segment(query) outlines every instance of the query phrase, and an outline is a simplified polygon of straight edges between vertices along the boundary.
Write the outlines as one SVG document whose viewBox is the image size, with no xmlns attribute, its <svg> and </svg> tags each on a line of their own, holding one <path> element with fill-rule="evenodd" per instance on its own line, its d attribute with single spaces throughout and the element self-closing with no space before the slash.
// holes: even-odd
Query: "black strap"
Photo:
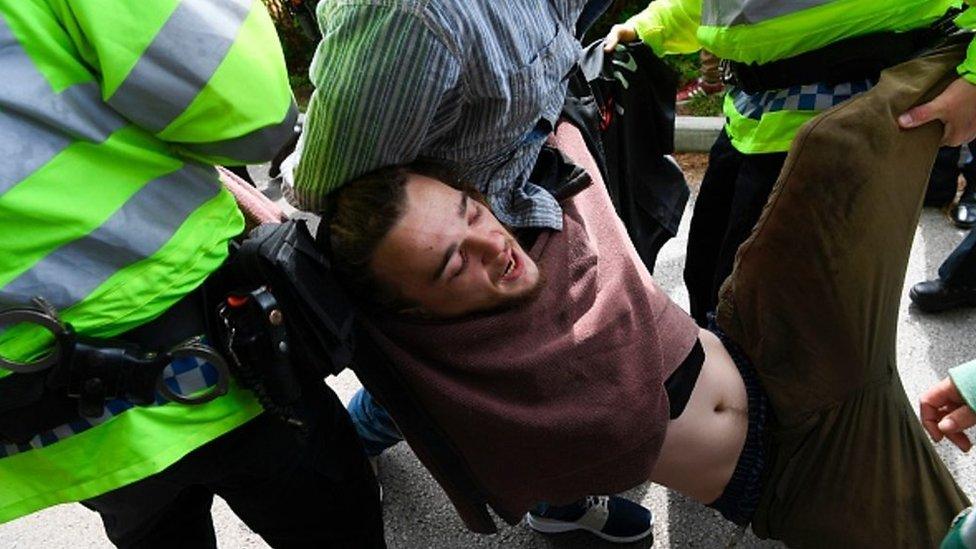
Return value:
<svg viewBox="0 0 976 549">
<path fill-rule="evenodd" d="M 12 374 L 0 379 L 0 444 L 25 444 L 39 433 L 45 432 L 79 418 L 77 400 L 68 397 L 64 390 L 57 392 L 47 390 L 46 382 L 48 371 L 43 372 Z"/>
<path fill-rule="evenodd" d="M 547 144 L 540 150 L 539 157 L 528 180 L 548 191 L 558 202 L 573 197 L 592 183 L 592 179 L 584 169 L 576 164 L 558 149 Z"/>
<path fill-rule="evenodd" d="M 24 444 L 38 434 L 79 419 L 84 415 L 97 417 L 102 414 L 105 398 L 126 397 L 135 404 L 144 405 L 153 403 L 160 371 L 169 361 L 160 361 L 149 357 L 139 349 L 165 349 L 192 336 L 204 333 L 202 302 L 198 292 L 194 291 L 153 321 L 117 337 L 114 341 L 79 338 L 74 347 L 74 356 L 63 356 L 64 361 L 81 361 L 80 368 L 67 368 L 60 364 L 48 370 L 31 373 L 13 373 L 0 379 L 0 444 Z M 101 386 L 88 382 L 93 378 L 101 379 Z"/>
<path fill-rule="evenodd" d="M 667 379 L 664 386 L 669 399 L 669 418 L 673 420 L 679 417 L 683 412 L 689 401 L 705 360 L 705 354 L 700 340 L 696 339 L 695 343 L 688 355 Z"/>
<path fill-rule="evenodd" d="M 944 30 L 928 27 L 905 32 L 888 31 L 868 34 L 839 41 L 819 49 L 764 64 L 732 62 L 727 62 L 732 84 L 749 93 L 822 82 L 831 85 L 863 79 L 877 79 L 884 69 L 906 61 L 944 36 Z"/>
</svg>

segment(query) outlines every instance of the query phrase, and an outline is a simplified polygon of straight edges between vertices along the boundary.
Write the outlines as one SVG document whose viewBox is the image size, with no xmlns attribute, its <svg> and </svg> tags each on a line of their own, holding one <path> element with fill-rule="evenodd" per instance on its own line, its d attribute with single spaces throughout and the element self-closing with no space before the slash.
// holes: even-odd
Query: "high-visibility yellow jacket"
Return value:
<svg viewBox="0 0 976 549">
<path fill-rule="evenodd" d="M 226 259 L 228 241 L 243 230 L 243 221 L 231 195 L 220 187 L 214 163 L 250 163 L 270 159 L 293 128 L 296 113 L 276 32 L 261 0 L 141 0 L 127 3 L 101 0 L 0 0 L 0 308 L 28 305 L 34 296 L 45 297 L 80 334 L 110 337 L 152 320 L 197 286 Z M 156 473 L 199 446 L 255 417 L 262 410 L 250 393 L 234 387 L 228 395 L 196 408 L 162 401 L 156 406 L 134 408 L 125 401 L 109 401 L 102 418 L 74 422 L 37 436 L 27 445 L 0 445 L 0 523 L 57 503 L 89 498 Z M 0 351 L 5 357 L 23 360 L 42 351 L 47 342 L 42 332 L 21 326 L 0 331 Z M 170 379 L 184 391 L 200 390 L 213 383 L 210 365 L 192 362 L 174 366 Z"/>
<path fill-rule="evenodd" d="M 963 2 L 957 0 L 654 0 L 645 10 L 630 19 L 640 38 L 659 54 L 694 52 L 703 47 L 723 59 L 748 63 L 763 63 L 786 58 L 819 48 L 843 39 L 880 31 L 905 31 L 925 26 L 941 16 L 951 7 L 959 7 Z M 725 99 L 726 128 L 735 147 L 743 153 L 786 152 L 799 127 L 825 107 L 858 91 L 846 88 L 827 89 L 810 86 L 802 89 L 776 91 L 776 97 L 733 90 Z M 968 57 L 959 67 L 959 75 L 976 84 L 976 50 L 971 44 Z M 976 9 L 971 9 L 956 18 L 958 26 L 976 29 Z"/>
</svg>

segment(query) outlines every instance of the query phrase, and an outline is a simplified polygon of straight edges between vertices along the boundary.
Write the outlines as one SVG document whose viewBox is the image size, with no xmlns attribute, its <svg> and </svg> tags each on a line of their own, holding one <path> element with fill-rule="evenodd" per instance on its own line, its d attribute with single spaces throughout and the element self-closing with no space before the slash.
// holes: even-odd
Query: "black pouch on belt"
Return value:
<svg viewBox="0 0 976 549">
<path fill-rule="evenodd" d="M 354 306 L 332 274 L 330 260 L 319 249 L 304 220 L 293 219 L 280 224 L 266 224 L 255 229 L 236 248 L 228 261 L 208 282 L 208 292 L 212 310 L 225 310 L 215 318 L 214 331 L 230 337 L 225 319 L 233 314 L 234 305 L 260 310 L 255 322 L 262 324 L 267 339 L 256 341 L 256 345 L 267 347 L 254 352 L 266 355 L 281 365 L 280 374 L 287 377 L 289 370 L 300 380 L 309 379 L 323 380 L 325 376 L 339 373 L 351 363 L 353 355 Z M 285 397 L 290 396 L 292 380 L 281 378 L 274 382 Z M 283 350 L 288 356 L 279 356 Z"/>
<path fill-rule="evenodd" d="M 45 390 L 45 383 L 48 371 L 34 373 L 12 374 L 4 378 L 4 383 L 0 384 L 0 443 L 25 444 L 38 433 L 47 431 L 79 417 L 77 401 L 68 397 L 64 392 L 58 393 Z"/>
</svg>

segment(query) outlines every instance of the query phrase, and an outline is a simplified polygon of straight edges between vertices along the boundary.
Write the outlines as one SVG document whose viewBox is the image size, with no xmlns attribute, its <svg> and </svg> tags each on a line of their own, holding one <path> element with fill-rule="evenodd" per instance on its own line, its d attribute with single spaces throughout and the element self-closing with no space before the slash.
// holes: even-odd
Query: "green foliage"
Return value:
<svg viewBox="0 0 976 549">
<path fill-rule="evenodd" d="M 683 111 L 692 116 L 721 116 L 723 112 L 722 107 L 725 95 L 725 93 L 707 96 L 705 95 L 692 97 L 688 103 L 682 106 Z"/>
<path fill-rule="evenodd" d="M 287 67 L 290 75 L 294 77 L 300 75 L 307 75 L 309 65 L 317 43 L 307 36 L 292 13 L 286 8 L 281 0 L 263 0 L 273 18 L 279 40 L 282 46 Z"/>
<path fill-rule="evenodd" d="M 305 108 L 313 88 L 308 76 L 308 70 L 317 42 L 309 36 L 309 32 L 302 29 L 300 23 L 292 13 L 281 0 L 263 0 L 273 18 L 279 40 L 282 46 L 291 86 L 294 92 L 300 108 Z"/>
<path fill-rule="evenodd" d="M 687 82 L 699 77 L 700 65 L 699 53 L 695 53 L 679 55 L 670 55 L 663 57 L 670 67 L 678 73 L 681 82 Z"/>
<path fill-rule="evenodd" d="M 626 20 L 646 8 L 650 0 L 617 0 L 609 7 L 605 13 L 593 26 L 587 33 L 583 43 L 587 44 L 606 35 L 613 25 Z"/>
<path fill-rule="evenodd" d="M 303 112 L 307 110 L 309 100 L 314 90 L 314 86 L 310 80 L 307 69 L 301 73 L 289 75 L 289 81 L 299 108 Z"/>
</svg>

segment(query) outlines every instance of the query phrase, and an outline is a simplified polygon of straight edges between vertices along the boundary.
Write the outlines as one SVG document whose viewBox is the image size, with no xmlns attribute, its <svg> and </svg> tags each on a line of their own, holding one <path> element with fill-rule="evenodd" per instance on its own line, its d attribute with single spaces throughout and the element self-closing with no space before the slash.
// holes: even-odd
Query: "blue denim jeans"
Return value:
<svg viewBox="0 0 976 549">
<path fill-rule="evenodd" d="M 361 388 L 351 399 L 347 408 L 357 432 L 363 443 L 367 456 L 375 457 L 404 439 L 387 411 L 374 400 L 370 393 Z"/>
</svg>

